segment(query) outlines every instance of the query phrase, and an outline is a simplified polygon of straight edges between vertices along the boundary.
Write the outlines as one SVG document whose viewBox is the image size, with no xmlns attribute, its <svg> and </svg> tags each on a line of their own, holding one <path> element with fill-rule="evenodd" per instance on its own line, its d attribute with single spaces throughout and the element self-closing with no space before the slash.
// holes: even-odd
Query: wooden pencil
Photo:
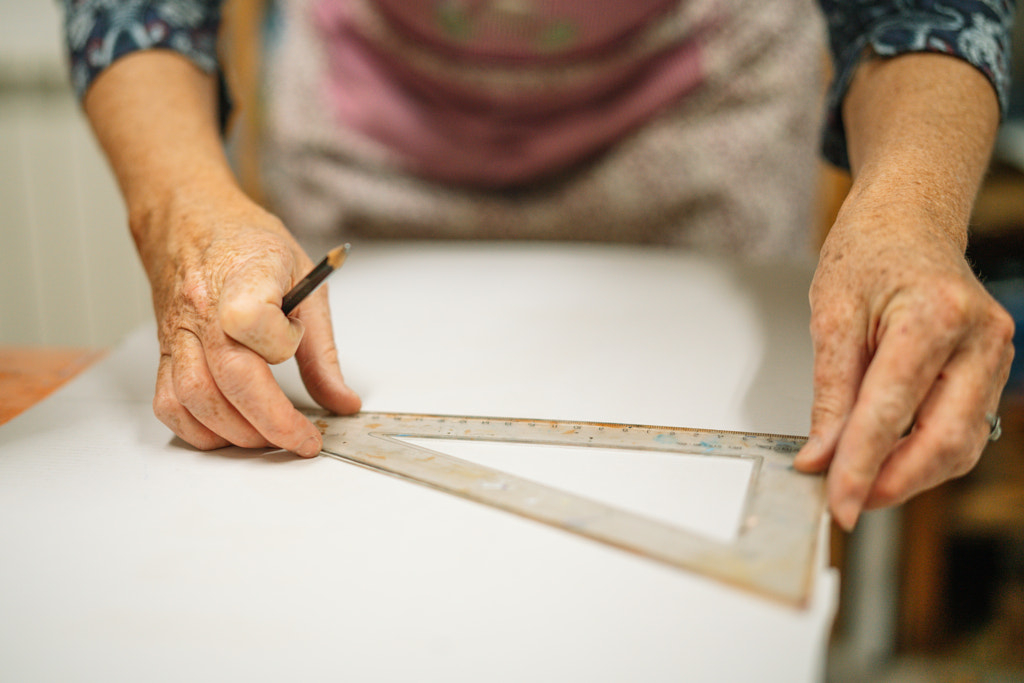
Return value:
<svg viewBox="0 0 1024 683">
<path fill-rule="evenodd" d="M 350 244 L 346 243 L 342 246 L 332 249 L 318 265 L 298 283 L 283 297 L 282 310 L 286 316 L 321 284 L 328 276 L 342 265 L 346 259 Z"/>
</svg>

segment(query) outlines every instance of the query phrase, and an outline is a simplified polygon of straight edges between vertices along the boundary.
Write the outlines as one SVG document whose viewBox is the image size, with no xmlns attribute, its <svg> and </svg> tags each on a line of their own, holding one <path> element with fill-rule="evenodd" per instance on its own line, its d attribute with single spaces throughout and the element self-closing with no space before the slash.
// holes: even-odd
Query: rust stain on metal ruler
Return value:
<svg viewBox="0 0 1024 683">
<path fill-rule="evenodd" d="M 812 591 L 818 540 L 825 499 L 823 477 L 796 473 L 791 461 L 805 440 L 801 437 L 641 425 L 393 413 L 366 413 L 343 417 L 309 413 L 324 434 L 323 454 L 397 476 L 532 519 L 793 605 L 806 606 Z M 673 525 L 406 442 L 402 438 L 431 438 L 645 450 L 694 455 L 750 458 L 753 467 L 739 533 L 732 544 L 711 539 Z"/>
</svg>

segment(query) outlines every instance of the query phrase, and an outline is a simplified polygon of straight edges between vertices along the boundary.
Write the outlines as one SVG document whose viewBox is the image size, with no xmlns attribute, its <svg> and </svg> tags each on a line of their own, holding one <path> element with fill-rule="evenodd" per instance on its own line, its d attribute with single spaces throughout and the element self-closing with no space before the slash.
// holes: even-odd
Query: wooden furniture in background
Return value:
<svg viewBox="0 0 1024 683">
<path fill-rule="evenodd" d="M 0 346 L 0 424 L 5 423 L 43 399 L 103 356 L 105 351 L 93 349 L 73 348 L 47 348 Z"/>
<path fill-rule="evenodd" d="M 909 501 L 903 510 L 902 557 L 898 643 L 901 651 L 934 652 L 949 644 L 956 631 L 948 610 L 948 594 L 958 588 L 951 584 L 947 553 L 954 538 L 988 538 L 1010 540 L 1024 538 L 1024 396 L 1011 394 L 1005 397 L 1002 405 L 1003 437 L 989 446 L 975 470 L 963 479 L 946 483 Z"/>
<path fill-rule="evenodd" d="M 218 43 L 220 60 L 224 67 L 225 79 L 234 105 L 226 133 L 231 160 L 241 187 L 252 200 L 262 205 L 265 199 L 262 185 L 260 159 L 263 113 L 260 89 L 263 65 L 262 31 L 266 13 L 266 3 L 262 0 L 228 0 L 222 7 L 222 23 Z"/>
<path fill-rule="evenodd" d="M 990 234 L 1017 231 L 1024 232 L 1024 171 L 995 161 L 991 167 L 975 205 L 973 214 L 972 229 L 976 234 Z"/>
</svg>

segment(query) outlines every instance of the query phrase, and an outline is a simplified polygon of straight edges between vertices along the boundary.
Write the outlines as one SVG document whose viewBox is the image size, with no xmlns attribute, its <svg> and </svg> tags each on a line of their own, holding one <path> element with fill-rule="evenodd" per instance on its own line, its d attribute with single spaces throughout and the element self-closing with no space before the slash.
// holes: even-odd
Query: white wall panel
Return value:
<svg viewBox="0 0 1024 683">
<path fill-rule="evenodd" d="M 139 324 L 151 318 L 148 286 L 128 235 L 124 208 L 111 175 L 65 78 L 59 5 L 55 0 L 0 0 L 0 105 L 0 344 L 110 346 Z"/>
<path fill-rule="evenodd" d="M 0 93 L 0 338 L 2 344 L 109 346 L 149 317 L 148 289 L 127 231 L 124 209 L 113 180 L 72 95 L 64 90 L 22 88 Z"/>
</svg>

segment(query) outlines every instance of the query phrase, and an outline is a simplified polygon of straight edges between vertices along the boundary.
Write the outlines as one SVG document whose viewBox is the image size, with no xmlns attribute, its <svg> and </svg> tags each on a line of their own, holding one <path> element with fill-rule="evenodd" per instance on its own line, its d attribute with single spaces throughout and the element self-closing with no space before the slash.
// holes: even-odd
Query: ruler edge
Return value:
<svg viewBox="0 0 1024 683">
<path fill-rule="evenodd" d="M 761 437 L 806 442 L 808 437 L 781 433 L 759 432 L 705 428 L 700 428 L 634 423 L 623 423 L 549 418 L 501 417 L 481 415 L 430 413 L 419 413 L 377 410 L 365 411 L 350 415 L 339 415 L 323 409 L 299 409 L 306 417 L 329 418 L 367 418 L 374 415 L 390 417 L 435 419 L 440 420 L 463 419 L 476 421 L 546 423 L 565 425 L 578 425 L 591 427 L 604 427 L 649 429 L 654 430 Z"/>
</svg>

